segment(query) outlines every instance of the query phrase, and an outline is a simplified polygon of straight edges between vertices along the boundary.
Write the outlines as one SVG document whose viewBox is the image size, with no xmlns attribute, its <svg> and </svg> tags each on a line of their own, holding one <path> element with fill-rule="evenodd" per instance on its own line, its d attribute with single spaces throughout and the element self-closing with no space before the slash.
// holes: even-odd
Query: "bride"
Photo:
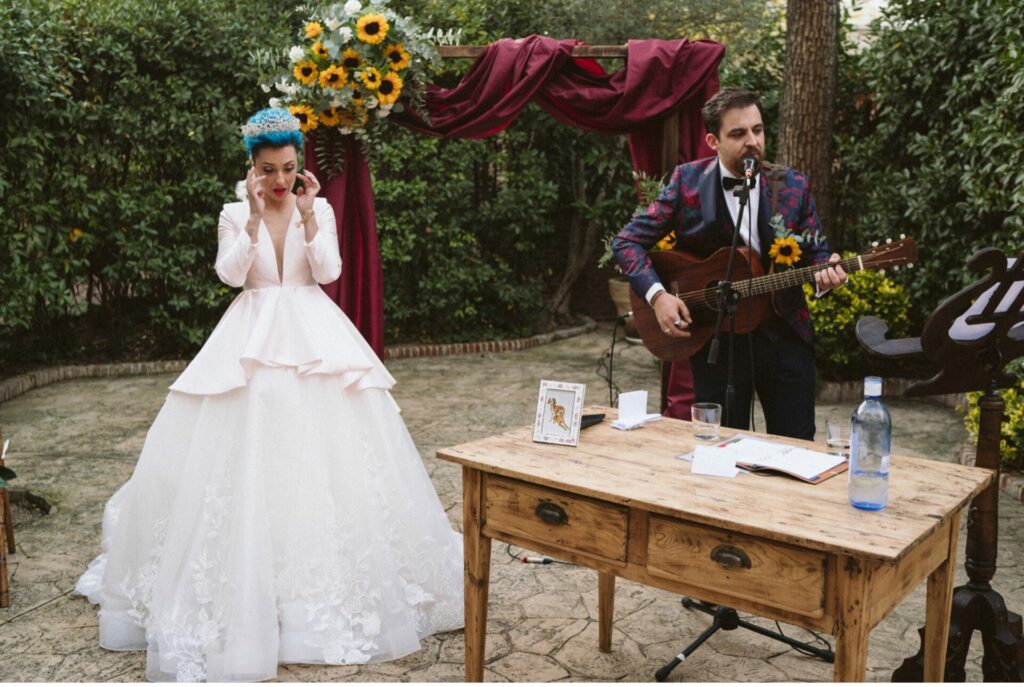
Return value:
<svg viewBox="0 0 1024 687">
<path fill-rule="evenodd" d="M 285 109 L 265 109 L 255 114 L 241 130 L 252 164 L 245 183 L 247 201 L 225 205 L 220 217 L 216 272 L 227 285 L 243 288 L 194 360 L 174 383 L 147 436 L 133 477 L 112 496 L 103 513 L 102 552 L 80 579 L 75 590 L 99 605 L 100 645 L 111 650 L 147 650 L 147 678 L 156 681 L 255 681 L 276 677 L 278 663 L 357 664 L 394 659 L 419 650 L 422 637 L 463 626 L 461 538 L 452 529 L 388 389 L 396 383 L 350 321 L 317 285 L 338 279 L 341 267 L 334 215 L 313 174 L 297 171 L 302 139 L 298 121 Z"/>
</svg>

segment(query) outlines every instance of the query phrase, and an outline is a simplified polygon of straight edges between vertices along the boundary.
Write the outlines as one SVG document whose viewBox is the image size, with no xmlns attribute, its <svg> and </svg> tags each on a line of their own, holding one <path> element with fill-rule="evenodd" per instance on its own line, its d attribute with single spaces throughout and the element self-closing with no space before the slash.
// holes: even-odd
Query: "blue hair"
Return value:
<svg viewBox="0 0 1024 687">
<path fill-rule="evenodd" d="M 248 157 L 254 158 L 262 148 L 267 147 L 279 148 L 289 145 L 295 146 L 297 152 L 301 151 L 304 141 L 302 133 L 296 126 L 297 120 L 288 110 L 281 108 L 267 108 L 257 112 L 249 118 L 243 130 L 244 135 L 243 142 Z"/>
</svg>

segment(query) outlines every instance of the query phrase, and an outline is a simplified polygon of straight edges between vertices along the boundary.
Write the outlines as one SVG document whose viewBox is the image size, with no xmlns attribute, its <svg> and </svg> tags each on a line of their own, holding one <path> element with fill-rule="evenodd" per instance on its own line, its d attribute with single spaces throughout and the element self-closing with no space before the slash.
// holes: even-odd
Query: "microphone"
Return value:
<svg viewBox="0 0 1024 687">
<path fill-rule="evenodd" d="M 753 156 L 747 156 L 743 158 L 743 167 L 744 175 L 747 179 L 751 179 L 753 177 L 757 167 L 757 158 Z"/>
</svg>

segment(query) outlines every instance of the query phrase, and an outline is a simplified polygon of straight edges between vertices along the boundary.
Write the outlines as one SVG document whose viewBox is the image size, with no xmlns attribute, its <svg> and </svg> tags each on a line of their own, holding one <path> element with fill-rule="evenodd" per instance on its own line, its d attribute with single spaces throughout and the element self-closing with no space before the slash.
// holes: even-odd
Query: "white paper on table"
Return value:
<svg viewBox="0 0 1024 687">
<path fill-rule="evenodd" d="M 661 414 L 648 414 L 647 409 L 648 392 L 644 389 L 620 394 L 618 398 L 618 419 L 612 422 L 612 427 L 616 429 L 627 430 L 639 427 L 648 422 L 657 420 L 661 418 Z"/>
<path fill-rule="evenodd" d="M 716 446 L 697 446 L 694 450 L 691 470 L 692 474 L 726 477 L 735 477 L 739 470 L 736 465 L 735 455 Z"/>
<path fill-rule="evenodd" d="M 727 453 L 734 461 L 753 468 L 771 468 L 810 480 L 840 464 L 846 459 L 842 456 L 838 456 L 775 442 L 751 438 L 745 438 L 714 449 L 720 453 Z"/>
</svg>

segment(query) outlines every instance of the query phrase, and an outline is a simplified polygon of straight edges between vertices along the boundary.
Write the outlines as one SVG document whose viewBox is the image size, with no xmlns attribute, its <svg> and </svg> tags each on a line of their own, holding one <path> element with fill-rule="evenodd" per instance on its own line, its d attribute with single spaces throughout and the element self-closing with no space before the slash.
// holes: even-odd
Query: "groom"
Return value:
<svg viewBox="0 0 1024 687">
<path fill-rule="evenodd" d="M 762 263 L 765 272 L 840 261 L 838 254 L 831 254 L 821 228 L 807 177 L 794 170 L 764 163 L 764 129 L 760 97 L 750 90 L 730 88 L 722 90 L 708 101 L 703 110 L 707 144 L 718 156 L 679 165 L 655 202 L 629 222 L 613 240 L 611 250 L 633 289 L 653 306 L 660 328 L 672 337 L 689 337 L 690 314 L 686 303 L 664 289 L 647 254 L 667 234 L 676 231 L 675 249 L 705 258 L 731 243 L 739 206 L 734 186 L 744 175 L 743 158 L 754 157 L 758 169 L 740 230 L 740 239 Z M 728 410 L 729 426 L 746 430 L 754 390 L 762 402 L 768 433 L 806 439 L 814 438 L 814 395 L 813 330 L 802 288 L 795 285 L 772 294 L 773 311 L 759 328 L 747 335 L 736 335 L 733 374 L 736 402 Z M 691 358 L 696 401 L 724 403 L 728 364 L 728 346 L 722 345 L 717 365 L 707 363 L 709 343 Z M 818 296 L 846 281 L 846 272 L 837 264 L 814 274 Z"/>
</svg>

